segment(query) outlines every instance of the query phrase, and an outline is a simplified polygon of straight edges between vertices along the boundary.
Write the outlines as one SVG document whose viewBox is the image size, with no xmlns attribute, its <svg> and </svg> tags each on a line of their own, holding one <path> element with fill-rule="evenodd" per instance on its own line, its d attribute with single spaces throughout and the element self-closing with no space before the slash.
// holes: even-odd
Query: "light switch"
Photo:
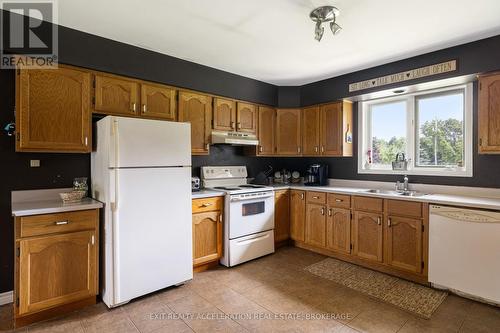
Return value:
<svg viewBox="0 0 500 333">
<path fill-rule="evenodd" d="M 30 160 L 30 167 L 40 167 L 40 160 Z"/>
</svg>

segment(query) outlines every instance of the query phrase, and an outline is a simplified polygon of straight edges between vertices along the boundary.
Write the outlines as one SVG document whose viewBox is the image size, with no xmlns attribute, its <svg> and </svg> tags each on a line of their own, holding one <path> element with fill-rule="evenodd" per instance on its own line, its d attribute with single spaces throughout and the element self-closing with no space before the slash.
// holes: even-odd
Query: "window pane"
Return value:
<svg viewBox="0 0 500 333">
<path fill-rule="evenodd" d="M 420 97 L 416 99 L 416 105 L 418 125 L 417 155 L 417 166 L 448 167 L 458 166 L 462 167 L 464 163 L 464 91 L 454 91 L 448 93 L 425 97 Z"/>
<path fill-rule="evenodd" d="M 373 166 L 389 166 L 394 159 L 397 153 L 406 153 L 406 143 L 407 113 L 405 101 L 400 101 L 388 103 L 371 105 L 371 132 L 372 136 L 371 147 L 372 162 Z"/>
</svg>

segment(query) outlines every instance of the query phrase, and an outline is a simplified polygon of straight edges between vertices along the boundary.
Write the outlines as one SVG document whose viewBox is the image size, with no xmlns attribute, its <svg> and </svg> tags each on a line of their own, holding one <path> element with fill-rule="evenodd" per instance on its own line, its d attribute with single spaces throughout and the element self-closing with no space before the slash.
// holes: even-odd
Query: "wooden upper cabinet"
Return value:
<svg viewBox="0 0 500 333">
<path fill-rule="evenodd" d="M 291 190 L 290 195 L 290 235 L 291 239 L 298 241 L 305 242 L 305 214 L 306 204 L 305 195 L 305 191 Z"/>
<path fill-rule="evenodd" d="M 258 135 L 259 145 L 257 151 L 257 155 L 271 155 L 275 153 L 275 132 L 276 114 L 276 110 L 273 108 L 262 106 L 258 107 Z"/>
<path fill-rule="evenodd" d="M 315 246 L 324 247 L 326 246 L 326 209 L 324 205 L 312 204 L 306 204 L 306 220 L 305 241 L 307 244 Z"/>
<path fill-rule="evenodd" d="M 382 262 L 383 258 L 383 237 L 382 214 L 355 211 L 354 216 L 352 232 L 353 232 L 352 238 L 353 242 L 353 254 L 361 258 L 377 262 Z"/>
<path fill-rule="evenodd" d="M 17 71 L 16 80 L 16 128 L 17 132 L 16 151 L 21 152 L 89 152 L 91 148 L 91 116 L 90 112 L 91 102 L 91 73 L 60 65 L 58 69 L 21 69 Z"/>
<path fill-rule="evenodd" d="M 222 211 L 216 210 L 217 211 L 212 211 L 197 213 L 192 215 L 193 231 L 193 265 L 195 266 L 214 261 L 218 259 L 222 256 Z"/>
<path fill-rule="evenodd" d="M 184 91 L 179 91 L 178 121 L 183 122 L 191 122 L 191 135 L 192 155 L 207 155 L 209 152 L 210 136 L 211 132 L 212 104 L 212 97 L 205 95 Z"/>
<path fill-rule="evenodd" d="M 387 256 L 386 260 L 387 264 L 400 269 L 415 273 L 421 273 L 422 269 L 423 255 L 422 238 L 422 220 L 393 216 L 389 216 L 387 220 L 386 237 L 386 250 Z"/>
<path fill-rule="evenodd" d="M 83 298 L 92 296 L 97 294 L 98 283 L 97 252 L 97 241 L 94 230 L 23 239 L 19 243 L 20 250 L 19 265 L 19 314 L 25 314 L 76 301 Z"/>
<path fill-rule="evenodd" d="M 325 156 L 352 156 L 353 151 L 352 144 L 352 104 L 349 102 L 341 101 L 320 106 L 321 119 L 320 117 L 321 129 L 321 154 Z"/>
<path fill-rule="evenodd" d="M 278 109 L 276 119 L 276 155 L 287 155 L 294 156 L 301 155 L 301 109 Z"/>
<path fill-rule="evenodd" d="M 327 248 L 336 251 L 348 254 L 350 253 L 351 241 L 351 211 L 347 209 L 330 208 L 328 209 L 327 228 Z"/>
<path fill-rule="evenodd" d="M 315 106 L 311 107 L 302 109 L 302 137 L 303 155 L 314 155 L 312 156 L 320 155 L 320 116 L 319 107 Z"/>
<path fill-rule="evenodd" d="M 140 84 L 136 81 L 113 76 L 109 76 L 102 74 L 96 74 L 94 80 L 95 89 L 94 96 L 94 111 L 98 113 L 129 116 L 132 115 L 137 115 L 139 112 L 139 94 Z"/>
<path fill-rule="evenodd" d="M 479 89 L 478 112 L 479 128 L 478 126 L 479 142 L 479 153 L 484 154 L 500 154 L 500 73 L 496 73 L 479 77 Z"/>
<path fill-rule="evenodd" d="M 274 233 L 275 243 L 287 240 L 290 236 L 290 190 L 281 190 L 275 192 L 275 215 L 274 213 L 275 226 Z"/>
<path fill-rule="evenodd" d="M 140 111 L 141 117 L 166 120 L 175 121 L 176 119 L 176 89 L 167 86 L 143 83 L 141 86 L 141 109 Z"/>
<path fill-rule="evenodd" d="M 256 105 L 242 102 L 237 102 L 237 131 L 242 132 L 255 134 L 257 131 L 257 109 Z"/>
<path fill-rule="evenodd" d="M 219 98 L 214 98 L 213 123 L 213 129 L 223 131 L 236 131 L 236 103 L 234 100 Z"/>
</svg>

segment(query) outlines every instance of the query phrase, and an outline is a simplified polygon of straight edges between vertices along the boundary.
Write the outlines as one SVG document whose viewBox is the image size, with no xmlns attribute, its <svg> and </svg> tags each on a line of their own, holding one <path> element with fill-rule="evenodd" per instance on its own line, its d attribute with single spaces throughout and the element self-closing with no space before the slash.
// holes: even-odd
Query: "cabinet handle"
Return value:
<svg viewBox="0 0 500 333">
<path fill-rule="evenodd" d="M 235 127 L 235 122 L 233 121 L 232 120 L 230 125 L 231 129 L 234 129 Z"/>
<path fill-rule="evenodd" d="M 263 152 L 263 148 L 261 144 L 259 147 L 259 152 Z"/>
<path fill-rule="evenodd" d="M 88 137 L 86 136 L 84 140 L 85 144 L 85 146 L 88 146 Z"/>
<path fill-rule="evenodd" d="M 301 199 L 304 200 L 304 193 L 301 193 Z"/>
<path fill-rule="evenodd" d="M 70 222 L 66 220 L 67 221 L 57 221 L 53 224 L 58 225 L 66 225 Z"/>
<path fill-rule="evenodd" d="M 321 208 L 321 215 L 325 215 L 325 209 L 323 208 Z"/>
<path fill-rule="evenodd" d="M 313 196 L 312 199 L 318 199 L 321 197 L 317 196 Z"/>
<path fill-rule="evenodd" d="M 381 225 L 381 219 L 379 216 L 377 219 L 377 224 L 380 225 Z"/>
<path fill-rule="evenodd" d="M 332 216 L 332 209 L 329 209 L 328 212 L 328 216 Z"/>
<path fill-rule="evenodd" d="M 222 223 L 222 215 L 219 215 L 219 223 Z"/>
<path fill-rule="evenodd" d="M 212 203 L 204 203 L 200 206 L 203 207 L 207 207 L 212 206 Z"/>
<path fill-rule="evenodd" d="M 136 112 L 136 103 L 134 103 L 136 102 L 132 103 L 132 111 L 135 112 Z"/>
<path fill-rule="evenodd" d="M 335 199 L 336 202 L 343 202 L 343 200 L 341 199 Z"/>
<path fill-rule="evenodd" d="M 319 148 L 318 150 L 318 146 L 315 146 L 314 149 L 315 152 L 318 152 Z"/>
<path fill-rule="evenodd" d="M 146 104 L 143 104 L 143 113 L 146 113 L 147 112 L 147 108 Z"/>
<path fill-rule="evenodd" d="M 391 219 L 389 217 L 388 220 L 388 225 L 387 223 L 388 227 L 391 227 L 392 223 Z"/>
<path fill-rule="evenodd" d="M 301 151 L 301 147 L 299 147 L 301 146 L 297 147 L 297 151 L 300 155 Z"/>
<path fill-rule="evenodd" d="M 208 142 L 205 146 L 207 151 L 209 150 L 209 144 Z"/>
<path fill-rule="evenodd" d="M 324 153 L 324 146 L 321 146 L 321 152 Z"/>
<path fill-rule="evenodd" d="M 94 245 L 95 243 L 95 237 L 93 234 L 91 237 L 91 245 Z"/>
<path fill-rule="evenodd" d="M 237 128 L 239 129 L 243 128 L 241 126 L 241 124 L 239 121 L 237 124 Z"/>
</svg>

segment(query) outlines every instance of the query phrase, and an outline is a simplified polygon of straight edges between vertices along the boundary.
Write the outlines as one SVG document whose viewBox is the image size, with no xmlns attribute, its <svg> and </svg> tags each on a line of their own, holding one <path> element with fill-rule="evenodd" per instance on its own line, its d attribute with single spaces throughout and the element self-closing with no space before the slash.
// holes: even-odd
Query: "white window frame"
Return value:
<svg viewBox="0 0 500 333">
<path fill-rule="evenodd" d="M 376 174 L 419 175 L 437 176 L 458 177 L 473 177 L 473 86 L 471 82 L 466 84 L 456 85 L 402 95 L 359 102 L 358 113 L 358 174 Z M 415 101 L 417 96 L 430 96 L 451 91 L 464 89 L 464 167 L 433 167 L 429 166 L 421 167 L 415 167 L 417 137 Z M 406 101 L 407 105 L 407 111 L 406 134 L 407 142 L 406 157 L 411 159 L 407 171 L 399 171 L 393 170 L 390 166 L 382 168 L 367 164 L 367 148 L 372 146 L 371 126 L 371 106 L 376 105 L 398 102 L 396 101 Z"/>
</svg>

